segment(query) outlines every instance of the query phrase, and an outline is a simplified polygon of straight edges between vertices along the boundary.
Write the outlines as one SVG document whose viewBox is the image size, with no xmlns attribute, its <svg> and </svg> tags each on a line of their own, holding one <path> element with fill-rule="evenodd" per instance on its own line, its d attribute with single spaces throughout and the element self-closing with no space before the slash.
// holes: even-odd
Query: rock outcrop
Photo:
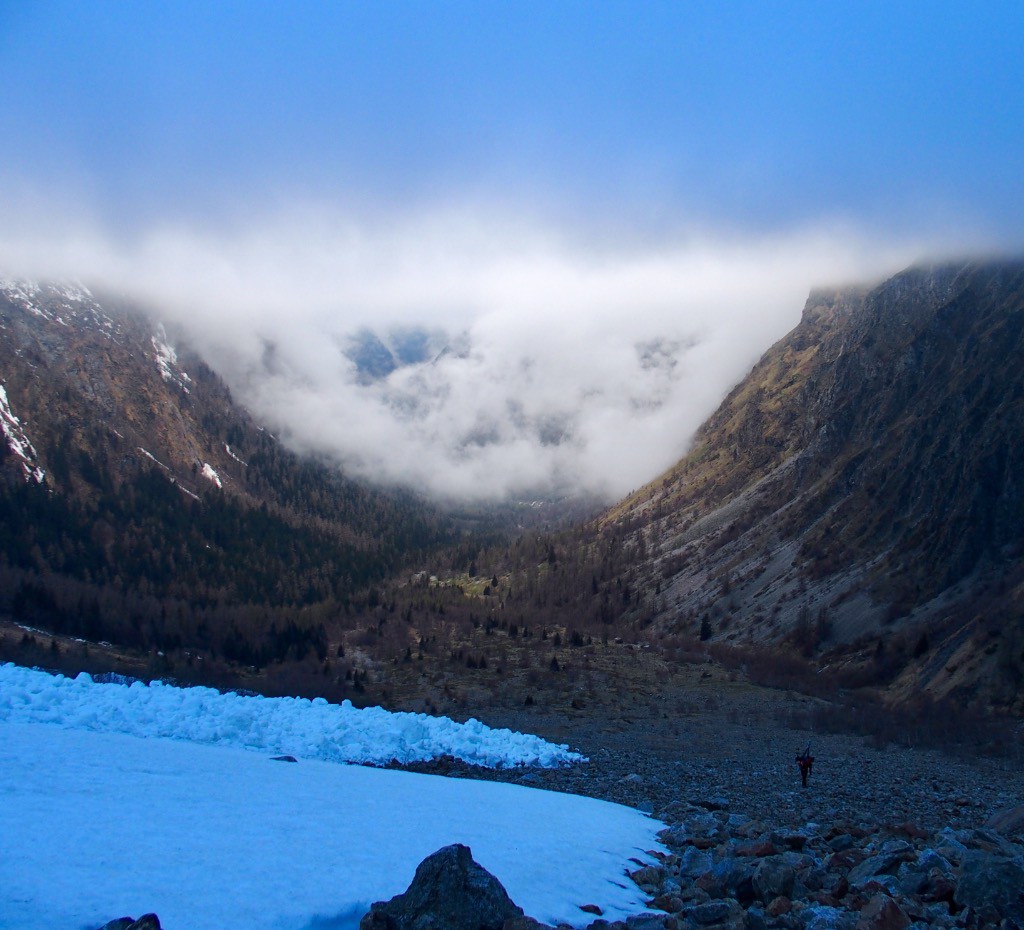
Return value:
<svg viewBox="0 0 1024 930">
<path fill-rule="evenodd" d="M 360 923 L 360 930 L 501 930 L 508 920 L 523 918 L 523 910 L 512 901 L 499 881 L 473 860 L 470 848 L 456 843 L 438 850 L 420 864 L 407 891 L 386 902 L 376 902 Z"/>
<path fill-rule="evenodd" d="M 148 913 L 137 919 L 129 917 L 121 917 L 108 922 L 99 930 L 161 930 L 161 925 L 158 916 L 154 913 Z"/>
</svg>

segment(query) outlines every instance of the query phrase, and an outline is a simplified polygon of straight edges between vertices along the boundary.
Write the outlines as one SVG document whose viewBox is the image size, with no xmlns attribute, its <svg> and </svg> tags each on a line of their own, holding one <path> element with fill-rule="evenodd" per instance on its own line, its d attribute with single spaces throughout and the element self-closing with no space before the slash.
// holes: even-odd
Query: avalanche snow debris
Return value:
<svg viewBox="0 0 1024 930">
<path fill-rule="evenodd" d="M 215 484 L 218 488 L 222 488 L 222 482 L 216 470 L 208 463 L 203 463 L 201 474 L 206 478 Z"/>
<path fill-rule="evenodd" d="M 337 706 L 323 699 L 273 698 L 225 693 L 207 687 L 181 688 L 154 681 L 150 686 L 138 681 L 127 687 L 118 684 L 98 683 L 85 672 L 72 679 L 6 663 L 0 666 L 0 721 L 15 723 L 48 723 L 70 728 L 177 739 L 336 762 L 381 765 L 397 760 L 401 763 L 427 761 L 447 754 L 470 764 L 495 768 L 525 765 L 552 767 L 586 761 L 581 755 L 537 737 L 505 729 L 493 729 L 474 719 L 461 724 L 447 718 L 414 713 L 392 713 L 377 707 L 357 709 L 348 700 Z"/>
<path fill-rule="evenodd" d="M 21 459 L 26 481 L 34 481 L 38 484 L 44 483 L 45 471 L 38 467 L 35 462 L 37 455 L 35 448 L 27 436 L 18 418 L 14 415 L 9 403 L 5 388 L 0 384 L 0 429 L 6 439 L 8 447 L 12 452 Z"/>
</svg>

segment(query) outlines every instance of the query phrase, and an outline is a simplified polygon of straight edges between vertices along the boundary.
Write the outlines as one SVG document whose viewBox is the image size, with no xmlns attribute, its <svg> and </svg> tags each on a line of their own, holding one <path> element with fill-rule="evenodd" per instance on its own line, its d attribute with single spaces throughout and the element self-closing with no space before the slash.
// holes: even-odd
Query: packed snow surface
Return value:
<svg viewBox="0 0 1024 930">
<path fill-rule="evenodd" d="M 423 757 L 425 724 L 415 716 L 335 708 L 316 702 L 221 695 L 205 690 L 94 683 L 85 675 L 73 680 L 6 665 L 0 668 L 0 926 L 8 930 L 34 930 L 39 927 L 94 928 L 117 916 L 157 912 L 166 930 L 321 930 L 354 927 L 372 903 L 405 891 L 420 860 L 455 841 L 470 846 L 475 859 L 500 879 L 514 900 L 539 921 L 583 926 L 593 919 L 578 906 L 597 903 L 611 921 L 643 910 L 643 895 L 624 873 L 655 848 L 661 824 L 625 807 L 581 797 L 486 781 L 455 779 L 339 764 L 326 758 Z M 493 744 L 483 755 L 498 760 L 500 743 L 508 748 L 501 765 L 520 761 L 529 736 L 437 720 L 440 735 L 426 739 L 463 750 L 474 742 Z M 271 760 L 281 750 L 300 758 L 298 764 Z M 360 730 L 360 735 L 346 734 L 331 712 Z M 339 755 L 331 746 L 332 739 L 347 746 Z"/>
</svg>

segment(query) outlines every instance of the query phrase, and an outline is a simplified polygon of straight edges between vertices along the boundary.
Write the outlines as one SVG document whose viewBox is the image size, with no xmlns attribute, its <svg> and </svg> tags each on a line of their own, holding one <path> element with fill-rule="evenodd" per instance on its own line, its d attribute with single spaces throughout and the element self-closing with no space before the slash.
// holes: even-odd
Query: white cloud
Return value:
<svg viewBox="0 0 1024 930">
<path fill-rule="evenodd" d="M 186 327 L 208 359 L 256 414 L 298 448 L 330 453 L 354 472 L 378 480 L 410 484 L 437 494 L 479 498 L 560 489 L 617 496 L 650 480 L 680 457 L 697 427 L 765 349 L 797 323 L 809 287 L 878 278 L 923 255 L 930 245 L 921 239 L 886 242 L 840 226 L 745 238 L 691 234 L 660 242 L 614 244 L 545 223 L 475 209 L 374 221 L 347 219 L 320 209 L 261 219 L 229 231 L 167 227 L 151 229 L 129 244 L 83 221 L 12 223 L 0 238 L 0 263 L 15 273 L 78 277 L 134 295 Z M 344 351 L 347 338 L 365 326 L 382 335 L 395 326 L 443 327 L 462 347 L 433 361 L 397 369 L 384 380 L 362 385 Z"/>
</svg>

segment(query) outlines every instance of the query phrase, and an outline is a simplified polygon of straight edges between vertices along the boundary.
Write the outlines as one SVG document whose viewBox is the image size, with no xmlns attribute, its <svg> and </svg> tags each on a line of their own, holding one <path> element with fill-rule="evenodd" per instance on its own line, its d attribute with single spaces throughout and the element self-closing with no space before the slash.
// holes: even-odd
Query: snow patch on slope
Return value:
<svg viewBox="0 0 1024 930">
<path fill-rule="evenodd" d="M 241 464 L 246 467 L 248 467 L 248 463 L 244 461 L 235 454 L 227 443 L 225 443 L 224 447 L 228 455 L 237 462 Z"/>
<path fill-rule="evenodd" d="M 222 488 L 222 482 L 216 470 L 208 463 L 203 463 L 201 473 L 203 477 L 215 484 L 218 489 Z"/>
<path fill-rule="evenodd" d="M 5 388 L 0 384 L 0 428 L 11 452 L 20 458 L 26 481 L 34 481 L 38 484 L 42 484 L 45 477 L 45 471 L 36 464 L 37 453 L 32 443 L 27 436 L 19 419 L 14 414 L 10 406 Z"/>
<path fill-rule="evenodd" d="M 18 281 L 4 278 L 0 278 L 0 291 L 10 300 L 21 304 L 27 308 L 32 310 L 35 299 L 41 294 L 41 286 L 35 281 Z M 32 312 L 39 313 L 38 309 Z"/>
<path fill-rule="evenodd" d="M 471 764 L 494 768 L 533 765 L 552 767 L 585 761 L 581 755 L 532 735 L 488 727 L 475 719 L 460 724 L 448 718 L 412 713 L 392 713 L 376 707 L 357 709 L 348 700 L 337 706 L 323 699 L 273 698 L 224 693 L 206 687 L 178 688 L 161 682 L 122 684 L 97 683 L 85 672 L 72 679 L 8 664 L 0 665 L 0 721 L 15 723 L 52 723 L 71 728 L 167 738 L 257 750 L 335 762 L 377 764 L 418 762 L 449 755 Z"/>
<path fill-rule="evenodd" d="M 175 348 L 168 343 L 165 329 L 163 325 L 159 324 L 156 332 L 151 338 L 151 343 L 155 354 L 154 359 L 163 379 L 178 386 L 184 393 L 191 393 L 188 385 L 192 382 L 190 376 L 177 365 L 177 354 Z"/>
<path fill-rule="evenodd" d="M 147 450 L 141 446 L 137 450 L 140 452 L 163 469 L 169 472 L 170 468 L 160 461 Z"/>
</svg>

